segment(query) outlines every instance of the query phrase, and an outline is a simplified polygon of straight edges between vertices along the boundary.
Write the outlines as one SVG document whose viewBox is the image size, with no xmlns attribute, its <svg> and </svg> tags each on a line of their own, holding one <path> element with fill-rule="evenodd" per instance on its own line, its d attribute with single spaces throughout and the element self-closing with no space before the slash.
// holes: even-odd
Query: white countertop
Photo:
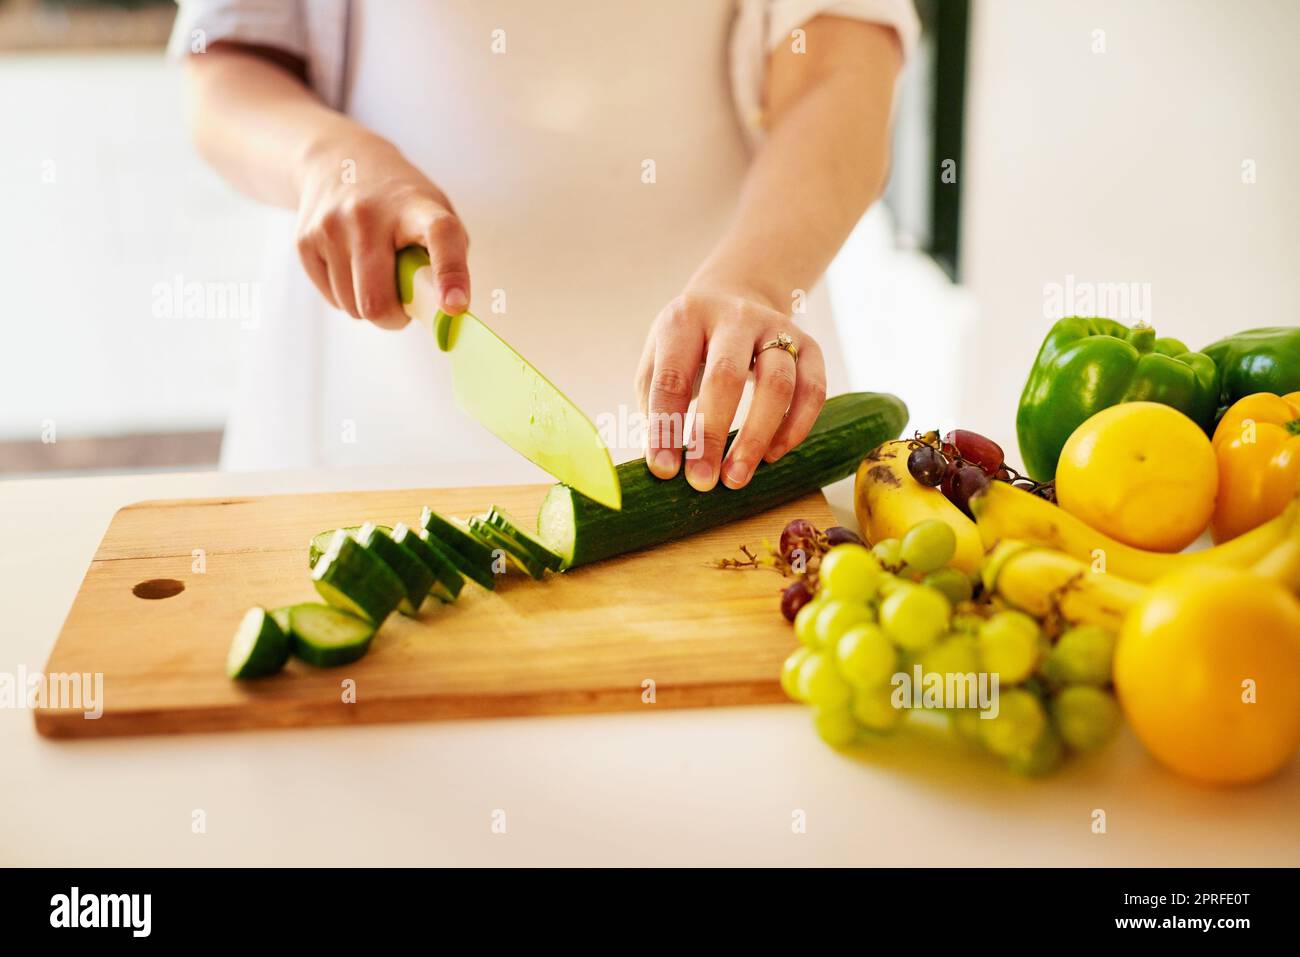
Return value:
<svg viewBox="0 0 1300 957">
<path fill-rule="evenodd" d="M 1127 732 L 1115 745 L 1047 780 L 1029 781 L 940 742 L 898 737 L 857 757 L 836 753 L 816 739 L 804 707 L 784 706 L 77 741 L 38 738 L 26 710 L 1 710 L 0 865 L 435 864 L 1300 865 L 1300 761 L 1265 785 L 1239 790 L 1210 790 L 1182 782 L 1155 765 Z M 467 465 L 429 474 L 388 470 L 263 474 L 192 474 L 0 482 L 0 568 L 4 614 L 0 619 L 0 671 L 41 670 L 95 548 L 116 508 L 139 499 L 360 488 L 471 485 L 489 473 Z M 1106 812 L 1106 834 L 1091 829 L 1096 809 Z M 195 810 L 206 817 L 206 834 L 192 831 Z M 493 482 L 525 480 L 494 469 Z M 803 834 L 791 826 L 801 811 L 807 823 Z M 831 497 L 838 506 L 848 501 L 843 486 Z"/>
</svg>

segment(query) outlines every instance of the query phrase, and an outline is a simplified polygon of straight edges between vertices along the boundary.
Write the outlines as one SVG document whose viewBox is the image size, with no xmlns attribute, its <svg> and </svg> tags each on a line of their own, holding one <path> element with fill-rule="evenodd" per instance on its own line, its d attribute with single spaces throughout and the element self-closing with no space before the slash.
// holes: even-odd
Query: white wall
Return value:
<svg viewBox="0 0 1300 957">
<path fill-rule="evenodd" d="M 1076 281 L 1149 283 L 1151 320 L 1158 332 L 1199 347 L 1228 332 L 1255 326 L 1300 324 L 1300 122 L 1300 59 L 1294 47 L 1300 32 L 1300 3 L 1284 0 L 974 0 L 966 149 L 963 177 L 963 275 L 979 306 L 978 330 L 967 355 L 962 418 L 969 427 L 1012 438 L 1016 403 L 1027 369 L 1050 322 L 1044 315 L 1044 285 Z M 1257 183 L 1242 183 L 1242 162 L 1256 163 Z M 1104 31 L 1105 53 L 1093 53 L 1094 30 Z"/>
<path fill-rule="evenodd" d="M 154 311 L 155 285 L 175 281 L 211 284 L 241 283 L 245 289 L 264 282 L 264 212 L 232 192 L 193 154 L 183 127 L 179 71 L 156 53 L 9 54 L 0 58 L 0 314 L 0 439 L 41 440 L 44 421 L 53 420 L 58 438 L 222 427 L 235 378 L 240 321 L 223 316 L 159 316 Z"/>
</svg>

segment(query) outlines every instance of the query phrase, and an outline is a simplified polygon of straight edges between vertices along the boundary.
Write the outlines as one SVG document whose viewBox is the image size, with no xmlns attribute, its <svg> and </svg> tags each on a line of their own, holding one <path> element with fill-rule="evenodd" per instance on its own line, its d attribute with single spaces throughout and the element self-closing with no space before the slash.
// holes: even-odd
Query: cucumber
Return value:
<svg viewBox="0 0 1300 957">
<path fill-rule="evenodd" d="M 409 616 L 414 616 L 427 596 L 434 582 L 434 574 L 424 562 L 407 548 L 392 539 L 390 532 L 381 531 L 374 523 L 366 523 L 354 535 L 360 545 L 373 553 L 393 570 L 402 583 L 405 594 L 398 607 L 401 612 Z"/>
<path fill-rule="evenodd" d="M 449 603 L 456 600 L 464 586 L 465 579 L 439 544 L 431 540 L 423 529 L 417 530 L 411 529 L 402 522 L 393 527 L 392 537 L 395 542 L 407 548 L 421 560 L 435 576 L 431 592 L 439 600 Z"/>
<path fill-rule="evenodd" d="M 882 442 L 897 437 L 908 419 L 906 405 L 892 394 L 848 393 L 828 399 L 807 438 L 774 463 L 759 463 L 747 487 L 734 491 L 720 484 L 705 494 L 688 486 L 682 469 L 673 479 L 661 480 L 651 474 L 642 458 L 617 466 L 622 493 L 622 510 L 607 509 L 565 485 L 552 486 L 537 516 L 540 542 L 560 556 L 568 569 L 661 543 L 770 509 L 852 475 L 865 456 Z"/>
<path fill-rule="evenodd" d="M 426 506 L 421 515 L 421 526 L 427 533 L 430 540 L 439 544 L 461 573 L 486 589 L 492 590 L 495 586 L 493 567 L 495 558 L 492 548 L 475 537 L 458 521 L 446 518 Z"/>
<path fill-rule="evenodd" d="M 236 631 L 227 656 L 227 675 L 233 679 L 252 679 L 276 673 L 283 668 L 289 653 L 289 638 L 269 612 L 260 607 L 254 607 L 246 612 Z"/>
<path fill-rule="evenodd" d="M 309 567 L 313 567 L 318 559 L 327 549 L 337 529 L 330 529 L 318 533 L 312 538 L 309 548 Z M 362 526 L 349 526 L 342 529 L 349 534 L 355 534 Z M 391 531 L 388 526 L 382 525 L 375 526 L 385 532 Z"/>
<path fill-rule="evenodd" d="M 497 506 L 493 506 L 482 518 L 482 522 L 497 531 L 516 544 L 522 553 L 526 554 L 530 559 L 550 571 L 559 571 L 563 566 L 563 559 L 544 545 L 534 536 L 522 528 L 520 524 Z"/>
<path fill-rule="evenodd" d="M 402 582 L 389 566 L 371 551 L 364 547 L 343 528 L 335 532 L 327 549 L 317 562 L 311 575 L 316 589 L 328 603 L 378 625 L 401 604 L 406 595 Z"/>
<path fill-rule="evenodd" d="M 471 533 L 492 549 L 500 549 L 514 565 L 536 580 L 543 579 L 546 568 L 535 560 L 513 540 L 495 528 L 486 524 L 482 516 L 474 516 L 468 522 Z"/>
<path fill-rule="evenodd" d="M 353 662 L 366 655 L 376 629 L 372 624 L 337 608 L 317 603 L 303 603 L 288 608 L 291 625 L 292 651 L 298 658 L 315 667 L 332 667 Z"/>
</svg>

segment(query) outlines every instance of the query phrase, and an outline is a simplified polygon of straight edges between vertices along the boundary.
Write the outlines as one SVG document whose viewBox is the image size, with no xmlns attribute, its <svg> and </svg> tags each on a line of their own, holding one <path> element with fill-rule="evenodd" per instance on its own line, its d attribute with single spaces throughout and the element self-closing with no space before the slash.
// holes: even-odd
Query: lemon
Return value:
<svg viewBox="0 0 1300 957">
<path fill-rule="evenodd" d="M 1131 402 L 1109 407 L 1084 421 L 1065 443 L 1056 472 L 1056 494 L 1059 505 L 1095 529 L 1129 545 L 1154 551 L 1177 552 L 1192 542 L 1205 530 L 1213 513 L 1218 482 L 1217 462 L 1210 440 L 1193 420 L 1167 405 L 1149 402 Z"/>
<path fill-rule="evenodd" d="M 1181 775 L 1203 783 L 1232 784 L 1259 780 L 1281 769 L 1300 749 L 1300 604 L 1281 584 L 1244 570 L 1206 567 L 1177 573 L 1154 584 L 1145 600 L 1128 615 L 1118 640 L 1114 665 L 1114 685 L 1127 719 L 1141 742 L 1160 762 Z"/>
</svg>

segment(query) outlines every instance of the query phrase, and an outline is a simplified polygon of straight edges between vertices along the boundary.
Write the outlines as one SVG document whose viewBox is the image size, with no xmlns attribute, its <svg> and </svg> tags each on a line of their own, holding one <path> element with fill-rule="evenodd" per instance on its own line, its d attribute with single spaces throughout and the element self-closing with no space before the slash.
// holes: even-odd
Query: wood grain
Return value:
<svg viewBox="0 0 1300 957">
<path fill-rule="evenodd" d="M 423 505 L 463 518 L 497 504 L 516 516 L 535 515 L 546 486 L 501 486 L 141 502 L 121 509 L 115 516 L 88 570 L 46 667 L 47 674 L 103 673 L 104 715 L 89 721 L 79 709 L 44 707 L 34 712 L 38 732 L 55 737 L 170 733 L 471 717 L 510 716 L 767 703 L 784 700 L 777 681 L 781 662 L 795 644 L 777 606 L 784 579 L 771 570 L 721 570 L 711 562 L 777 537 L 787 520 L 802 516 L 823 527 L 835 522 L 820 492 L 752 518 L 645 551 L 534 582 L 519 574 L 500 577 L 495 593 L 468 584 L 456 605 L 427 602 L 418 619 L 390 616 L 363 660 L 338 669 L 318 670 L 292 659 L 283 674 L 256 682 L 233 682 L 224 676 L 224 660 L 232 633 L 246 608 L 317 600 L 307 569 L 307 543 L 318 530 L 368 521 L 415 524 Z M 186 586 L 177 596 L 154 601 L 135 597 L 133 587 L 150 579 L 178 579 Z M 646 681 L 654 682 L 654 704 L 642 702 Z M 344 684 L 354 682 L 355 702 L 344 702 Z"/>
</svg>

